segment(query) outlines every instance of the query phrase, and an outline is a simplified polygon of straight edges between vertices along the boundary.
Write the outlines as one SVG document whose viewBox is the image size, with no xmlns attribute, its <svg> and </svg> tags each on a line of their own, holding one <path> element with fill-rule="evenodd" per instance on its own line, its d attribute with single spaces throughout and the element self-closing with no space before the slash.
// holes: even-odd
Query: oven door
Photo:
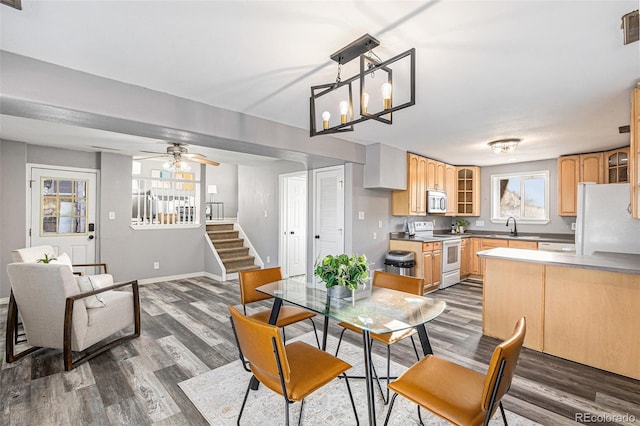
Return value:
<svg viewBox="0 0 640 426">
<path fill-rule="evenodd" d="M 454 271 L 460 269 L 461 243 L 461 239 L 450 239 L 443 241 L 442 257 L 443 259 L 442 272 L 444 273 Z"/>
</svg>

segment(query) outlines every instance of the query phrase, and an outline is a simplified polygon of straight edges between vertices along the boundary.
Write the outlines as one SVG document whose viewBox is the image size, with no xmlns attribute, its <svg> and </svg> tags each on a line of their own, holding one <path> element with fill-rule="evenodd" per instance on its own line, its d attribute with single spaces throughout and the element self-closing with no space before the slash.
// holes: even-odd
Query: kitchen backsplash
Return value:
<svg viewBox="0 0 640 426">
<path fill-rule="evenodd" d="M 405 221 L 411 222 L 422 221 L 429 221 L 434 222 L 434 229 L 437 231 L 446 231 L 450 230 L 451 225 L 454 218 L 450 217 L 430 215 L 424 216 L 392 216 L 390 223 L 390 230 L 393 232 L 405 231 L 404 227 L 405 225 Z"/>
</svg>

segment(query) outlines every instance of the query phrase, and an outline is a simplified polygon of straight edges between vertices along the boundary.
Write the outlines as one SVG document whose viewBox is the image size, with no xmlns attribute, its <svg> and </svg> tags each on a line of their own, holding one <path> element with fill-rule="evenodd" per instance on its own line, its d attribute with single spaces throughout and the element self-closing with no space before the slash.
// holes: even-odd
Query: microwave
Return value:
<svg viewBox="0 0 640 426">
<path fill-rule="evenodd" d="M 447 213 L 447 202 L 446 193 L 439 191 L 427 191 L 427 213 Z"/>
</svg>

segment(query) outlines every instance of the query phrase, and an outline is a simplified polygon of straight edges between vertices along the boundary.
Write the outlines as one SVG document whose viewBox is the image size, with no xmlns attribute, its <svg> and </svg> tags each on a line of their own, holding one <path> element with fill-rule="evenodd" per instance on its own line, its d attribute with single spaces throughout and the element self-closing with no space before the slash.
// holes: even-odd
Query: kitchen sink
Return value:
<svg viewBox="0 0 640 426">
<path fill-rule="evenodd" d="M 513 236 L 509 234 L 489 234 L 491 235 L 487 235 L 487 237 L 495 238 L 510 239 L 517 239 L 532 240 L 536 240 L 541 238 L 540 236 L 522 235 L 517 236 Z"/>
</svg>

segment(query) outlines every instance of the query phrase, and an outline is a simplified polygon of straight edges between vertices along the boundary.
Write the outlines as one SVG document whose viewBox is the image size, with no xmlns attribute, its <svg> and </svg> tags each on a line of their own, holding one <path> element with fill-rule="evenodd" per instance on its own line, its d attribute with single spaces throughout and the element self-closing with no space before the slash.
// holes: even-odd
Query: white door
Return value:
<svg viewBox="0 0 640 426">
<path fill-rule="evenodd" d="M 47 168 L 36 166 L 30 166 L 31 185 L 30 222 L 30 246 L 48 245 L 53 246 L 57 254 L 66 253 L 71 259 L 73 264 L 95 263 L 95 227 L 97 190 L 96 192 L 97 172 L 73 171 L 69 169 Z M 84 272 L 94 273 L 93 269 Z"/>
<path fill-rule="evenodd" d="M 314 194 L 315 198 L 314 221 L 314 261 L 320 259 L 329 254 L 340 254 L 344 252 L 344 166 L 314 170 Z"/>
<path fill-rule="evenodd" d="M 282 191 L 283 201 L 283 236 L 284 238 L 283 271 L 286 276 L 304 275 L 306 272 L 306 242 L 307 188 L 307 173 L 306 172 L 294 175 L 283 176 L 283 187 Z"/>
</svg>

